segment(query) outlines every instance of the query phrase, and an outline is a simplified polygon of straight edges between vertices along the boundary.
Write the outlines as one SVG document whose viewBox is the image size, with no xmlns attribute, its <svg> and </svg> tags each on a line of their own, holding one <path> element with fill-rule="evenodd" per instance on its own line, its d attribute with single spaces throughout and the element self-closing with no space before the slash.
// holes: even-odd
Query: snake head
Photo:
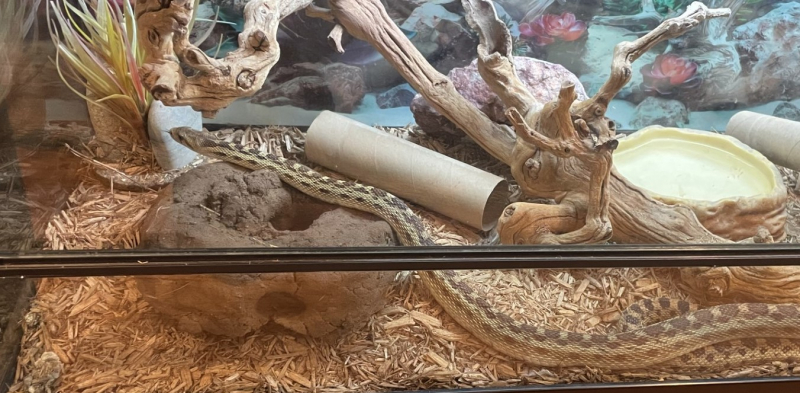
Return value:
<svg viewBox="0 0 800 393">
<path fill-rule="evenodd" d="M 169 133 L 173 139 L 185 146 L 191 148 L 196 147 L 196 144 L 194 143 L 199 132 L 190 127 L 175 127 L 170 130 Z"/>
</svg>

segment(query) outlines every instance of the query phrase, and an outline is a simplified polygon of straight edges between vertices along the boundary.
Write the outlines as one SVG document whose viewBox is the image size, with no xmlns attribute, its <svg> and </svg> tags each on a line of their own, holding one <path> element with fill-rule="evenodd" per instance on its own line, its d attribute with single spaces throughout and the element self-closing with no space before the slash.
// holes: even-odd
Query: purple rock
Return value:
<svg viewBox="0 0 800 393">
<path fill-rule="evenodd" d="M 514 60 L 518 76 L 537 100 L 544 103 L 556 100 L 563 81 L 570 81 L 576 85 L 576 93 L 579 100 L 584 100 L 588 97 L 577 76 L 570 72 L 563 66 L 532 58 L 522 57 L 515 57 Z M 448 75 L 458 92 L 495 122 L 509 124 L 505 114 L 506 107 L 490 89 L 480 76 L 477 70 L 477 59 L 468 66 L 461 68 L 454 68 Z M 464 132 L 430 106 L 422 96 L 417 94 L 411 104 L 411 109 L 417 123 L 427 134 L 434 136 L 461 136 Z"/>
<path fill-rule="evenodd" d="M 746 75 L 740 75 L 737 85 L 725 90 L 720 94 L 730 97 L 733 102 L 746 102 L 749 106 L 779 100 L 792 99 L 800 95 L 800 53 L 797 49 L 800 44 L 800 2 L 789 2 L 778 6 L 773 10 L 763 16 L 748 22 L 736 28 L 732 35 L 737 42 L 738 52 L 746 54 L 742 68 L 750 72 Z"/>
</svg>

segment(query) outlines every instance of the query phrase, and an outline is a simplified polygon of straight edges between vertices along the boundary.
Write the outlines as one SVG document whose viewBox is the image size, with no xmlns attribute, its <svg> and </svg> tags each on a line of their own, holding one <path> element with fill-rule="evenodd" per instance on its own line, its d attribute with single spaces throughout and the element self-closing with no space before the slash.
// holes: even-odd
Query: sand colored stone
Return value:
<svg viewBox="0 0 800 393">
<path fill-rule="evenodd" d="M 178 248 L 301 247 L 354 247 L 395 245 L 395 240 L 388 224 L 366 214 L 317 202 L 282 184 L 276 175 L 267 171 L 245 172 L 226 164 L 207 165 L 188 172 L 163 191 L 145 219 L 142 231 L 142 247 L 150 249 Z M 385 292 L 393 281 L 395 272 L 327 272 L 317 273 L 245 274 L 137 277 L 138 288 L 154 309 L 176 322 L 180 329 L 195 333 L 205 332 L 229 336 L 240 336 L 265 327 L 269 330 L 285 330 L 317 337 L 335 337 L 361 325 L 375 312 L 385 306 Z"/>
</svg>

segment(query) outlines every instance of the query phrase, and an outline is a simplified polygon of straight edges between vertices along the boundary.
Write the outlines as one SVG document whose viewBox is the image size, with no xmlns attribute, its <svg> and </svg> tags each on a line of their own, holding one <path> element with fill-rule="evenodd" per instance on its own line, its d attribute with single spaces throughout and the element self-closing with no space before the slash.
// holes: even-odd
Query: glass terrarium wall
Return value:
<svg viewBox="0 0 800 393">
<path fill-rule="evenodd" d="M 148 173 L 156 161 L 146 145 L 121 139 L 123 153 L 98 130 L 115 128 L 118 112 L 88 109 L 85 98 L 103 91 L 89 89 L 79 81 L 87 77 L 70 64 L 67 54 L 75 54 L 78 47 L 56 54 L 50 34 L 54 31 L 63 45 L 70 43 L 60 31 L 70 26 L 51 11 L 49 29 L 44 2 L 16 2 L 37 5 L 36 19 L 7 34 L 23 38 L 5 40 L 11 49 L 4 68 L 4 108 L 3 178 L 10 192 L 23 193 L 4 202 L 27 201 L 23 216 L 29 215 L 40 246 L 51 215 L 60 211 L 84 174 L 77 166 L 94 158 L 92 171 L 116 190 L 157 190 L 177 176 Z M 463 137 L 464 133 L 430 106 L 371 45 L 344 34 L 341 54 L 327 41 L 331 23 L 299 13 L 283 18 L 276 35 L 282 54 L 259 91 L 224 108 L 214 117 L 200 120 L 196 113 L 169 112 L 164 127 L 188 124 L 218 129 L 233 125 L 241 130 L 227 130 L 235 140 L 243 135 L 250 145 L 303 160 L 304 133 L 290 128 L 259 131 L 257 136 L 244 131 L 247 126 L 309 126 L 322 110 L 331 110 L 364 124 L 391 127 L 415 126 L 408 136 L 415 143 L 510 180 L 506 169 Z M 633 63 L 632 79 L 611 101 L 606 114 L 622 134 L 655 124 L 724 133 L 732 114 L 745 110 L 795 120 L 797 53 L 789 49 L 796 33 L 793 16 L 799 3 L 788 1 L 711 1 L 708 6 L 731 8 L 732 17 L 708 20 L 679 37 L 661 43 Z M 518 73 L 528 88 L 548 100 L 561 80 L 574 80 L 579 99 L 594 95 L 610 73 L 611 54 L 618 41 L 636 39 L 666 19 L 681 14 L 687 2 L 636 1 L 628 2 L 496 1 L 497 14 L 510 30 Z M 399 2 L 383 2 L 390 18 L 436 71 L 447 74 L 460 94 L 495 122 L 508 124 L 503 107 L 478 74 L 475 63 L 478 34 L 468 25 L 461 2 Z M 190 37 L 209 57 L 221 58 L 232 50 L 243 27 L 242 2 L 200 1 Z M 127 122 L 138 123 L 139 134 L 152 98 L 135 82 L 126 92 L 140 116 Z M 195 155 L 185 151 L 181 158 L 161 163 L 167 171 L 183 166 Z M 619 155 L 618 164 L 633 162 L 633 167 L 648 167 L 626 153 Z M 137 75 L 135 63 L 113 71 L 119 75 Z M 763 180 L 750 194 L 769 193 Z M 762 151 L 772 162 L 786 167 L 786 161 Z M 84 145 L 91 147 L 88 155 L 73 149 Z M 753 137 L 743 142 L 761 151 Z M 786 172 L 787 179 L 793 187 L 793 174 Z M 625 176 L 648 176 L 628 171 Z M 755 139 L 778 141 L 773 136 Z M 511 180 L 511 195 L 518 194 Z M 15 227 L 8 232 L 27 233 Z"/>
<path fill-rule="evenodd" d="M 50 387 L 65 391 L 91 391 L 105 388 L 120 391 L 322 391 L 371 392 L 523 387 L 544 391 L 552 385 L 561 392 L 565 384 L 674 382 L 729 378 L 798 377 L 797 365 L 773 353 L 775 361 L 745 366 L 726 366 L 739 350 L 751 351 L 770 348 L 761 342 L 751 348 L 739 344 L 694 351 L 675 359 L 676 369 L 650 364 L 674 356 L 673 351 L 647 356 L 639 347 L 622 348 L 607 344 L 608 361 L 581 363 L 581 353 L 590 353 L 602 345 L 587 346 L 584 340 L 599 341 L 634 327 L 639 314 L 628 311 L 629 306 L 666 310 L 662 297 L 674 297 L 671 307 L 698 307 L 697 293 L 687 298 L 676 269 L 631 268 L 627 269 L 475 270 L 462 272 L 463 283 L 493 307 L 523 326 L 548 328 L 551 335 L 570 331 L 570 341 L 553 337 L 551 342 L 525 344 L 543 357 L 525 363 L 494 349 L 491 338 L 472 334 L 453 319 L 420 283 L 417 275 L 406 272 L 345 272 L 116 277 L 87 277 L 41 280 L 32 310 L 23 321 L 25 329 L 18 378 L 10 392 L 24 392 L 30 387 Z M 616 359 L 624 361 L 624 355 L 641 363 L 635 370 L 607 370 Z M 543 361 L 554 361 L 548 351 L 560 354 L 562 366 L 541 366 Z M 789 353 L 797 350 L 787 343 Z"/>
<path fill-rule="evenodd" d="M 45 231 L 52 215 L 66 205 L 69 193 L 79 182 L 73 173 L 80 164 L 80 159 L 62 150 L 64 143 L 77 144 L 83 137 L 87 142 L 91 129 L 86 122 L 86 105 L 64 86 L 46 57 L 52 53 L 52 45 L 47 34 L 43 1 L 12 0 L 0 2 L 0 253 L 10 252 L 14 253 L 43 248 L 45 241 Z M 16 278 L 0 278 L 0 390 L 4 390 L 14 381 L 16 370 L 16 358 L 21 349 L 22 326 L 20 322 L 28 311 L 35 286 L 33 280 Z M 83 130 L 73 129 L 71 121 L 84 121 Z"/>
<path fill-rule="evenodd" d="M 55 52 L 48 32 L 45 1 L 13 0 L 0 5 L 0 18 L 3 22 L 0 34 L 3 56 L 0 62 L 0 151 L 0 182 L 3 192 L 0 202 L 4 214 L 0 222 L 0 251 L 15 251 L 42 248 L 45 242 L 45 232 L 52 215 L 58 213 L 68 202 L 69 195 L 80 181 L 81 159 L 64 146 L 78 148 L 92 139 L 92 129 L 89 124 L 86 102 L 64 83 L 52 59 Z"/>
<path fill-rule="evenodd" d="M 330 246 L 336 253 L 377 246 L 387 254 L 398 245 L 472 246 L 468 252 L 496 240 L 492 230 L 503 213 L 542 212 L 569 218 L 543 230 L 548 220 L 518 227 L 521 236 L 501 239 L 507 246 L 578 231 L 589 242 L 602 244 L 587 258 L 623 247 L 607 242 L 612 234 L 602 225 L 595 232 L 578 230 L 590 214 L 610 214 L 614 238 L 611 243 L 733 244 L 734 241 L 795 243 L 799 224 L 795 190 L 797 174 L 741 142 L 707 131 L 722 131 L 733 113 L 742 109 L 789 118 L 799 62 L 791 48 L 798 2 L 707 1 L 709 7 L 731 7 L 734 17 L 707 20 L 682 36 L 659 44 L 632 65 L 632 80 L 609 102 L 605 117 L 586 128 L 572 122 L 585 138 L 560 155 L 576 151 L 589 156 L 615 148 L 614 165 L 630 182 L 610 174 L 611 166 L 553 165 L 575 171 L 549 173 L 526 185 L 524 176 L 558 160 L 539 153 L 511 170 L 508 155 L 487 153 L 452 122 L 472 115 L 466 110 L 447 120 L 412 89 L 372 45 L 343 34 L 341 53 L 329 44 L 332 23 L 299 13 L 284 17 L 276 33 L 282 56 L 253 97 L 240 98 L 210 118 L 179 104 L 168 108 L 149 94 L 142 81 L 153 75 L 133 45 L 135 35 L 131 1 L 58 1 L 20 10 L 40 22 L 20 33 L 12 61 L 2 66 L 13 74 L 2 106 L 2 248 L 16 253 L 37 248 L 72 255 L 87 250 L 125 249 L 152 255 L 184 249 L 255 250 L 296 256 Z M 24 319 L 13 316 L 22 343 L 12 391 L 28 391 L 56 387 L 65 391 L 381 391 L 420 388 L 458 388 L 798 375 L 797 267 L 452 270 L 437 276 L 420 271 L 49 278 L 36 281 L 38 293 Z M 558 98 L 563 81 L 573 81 L 575 96 L 583 102 L 598 92 L 611 73 L 613 47 L 621 40 L 635 40 L 671 17 L 681 16 L 688 2 L 632 1 L 494 1 L 500 21 L 510 33 L 517 72 L 527 91 L 542 103 Z M 461 1 L 382 1 L 390 20 L 433 69 L 449 76 L 455 89 L 490 120 L 484 130 L 500 129 L 501 149 L 509 146 L 510 125 L 516 120 L 486 85 L 475 64 L 480 37 L 469 24 Z M 244 1 L 200 1 L 191 19 L 190 40 L 209 58 L 221 59 L 238 45 Z M 229 157 L 247 151 L 272 170 L 246 171 L 217 161 L 215 150 L 202 150 L 206 157 L 176 144 L 182 137 L 203 136 L 195 148 L 225 147 Z M 326 192 L 403 213 L 405 238 L 383 218 L 320 201 Z M 674 126 L 663 133 L 641 133 L 618 141 L 597 129 L 626 133 L 650 125 Z M 185 65 L 203 56 L 183 57 L 173 75 L 193 76 L 214 69 Z M 645 330 L 625 323 L 641 322 L 637 313 L 668 311 Z M 336 185 L 309 194 L 302 181 Z M 608 184 L 583 169 L 604 170 Z M 400 196 L 396 200 L 363 184 L 387 190 Z M 524 248 L 526 258 L 549 247 Z"/>
</svg>

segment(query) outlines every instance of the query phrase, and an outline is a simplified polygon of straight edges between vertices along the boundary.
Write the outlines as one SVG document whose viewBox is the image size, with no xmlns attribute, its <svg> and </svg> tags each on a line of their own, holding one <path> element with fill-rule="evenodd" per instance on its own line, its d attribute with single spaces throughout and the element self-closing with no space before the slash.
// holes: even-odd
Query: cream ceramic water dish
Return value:
<svg viewBox="0 0 800 393">
<path fill-rule="evenodd" d="M 702 224 L 715 234 L 735 241 L 754 236 L 760 225 L 765 227 L 777 241 L 785 236 L 786 206 L 787 192 L 778 168 L 759 152 L 730 136 L 704 131 L 653 126 L 642 129 L 620 140 L 620 144 L 614 155 L 614 163 L 617 171 L 635 185 L 646 191 L 651 197 L 664 203 L 685 205 L 693 210 Z"/>
</svg>

